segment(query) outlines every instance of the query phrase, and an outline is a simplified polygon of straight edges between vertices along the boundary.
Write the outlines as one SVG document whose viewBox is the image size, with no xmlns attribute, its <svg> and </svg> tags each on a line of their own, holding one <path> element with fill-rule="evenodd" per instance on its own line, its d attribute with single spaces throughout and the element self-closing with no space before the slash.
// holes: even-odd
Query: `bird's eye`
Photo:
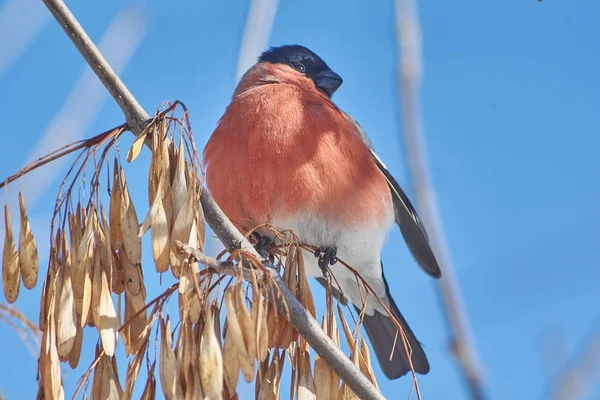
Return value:
<svg viewBox="0 0 600 400">
<path fill-rule="evenodd" d="M 293 68 L 302 73 L 304 73 L 306 70 L 305 66 L 303 64 L 299 63 L 295 63 L 294 65 L 293 63 Z"/>
</svg>

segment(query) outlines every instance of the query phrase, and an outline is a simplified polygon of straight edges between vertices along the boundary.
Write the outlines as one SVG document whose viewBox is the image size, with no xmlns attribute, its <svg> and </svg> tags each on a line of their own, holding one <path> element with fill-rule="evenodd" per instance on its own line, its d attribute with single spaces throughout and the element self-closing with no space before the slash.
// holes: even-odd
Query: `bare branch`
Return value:
<svg viewBox="0 0 600 400">
<path fill-rule="evenodd" d="M 588 341 L 584 344 L 577 354 L 564 371 L 560 373 L 560 378 L 555 381 L 547 397 L 550 400 L 572 400 L 588 398 L 592 392 L 600 374 L 600 321 L 598 321 L 594 330 L 591 334 Z"/>
<path fill-rule="evenodd" d="M 400 57 L 399 64 L 400 86 L 400 96 L 402 128 L 408 162 L 416 197 L 417 206 L 426 227 L 443 275 L 438 287 L 451 337 L 450 341 L 451 349 L 461 368 L 464 377 L 470 389 L 472 399 L 484 399 L 484 394 L 481 367 L 476 354 L 467 317 L 465 313 L 458 283 L 456 279 L 446 240 L 443 234 L 437 203 L 430 176 L 421 124 L 419 90 L 421 74 L 421 35 L 417 11 L 416 0 L 396 0 L 396 25 Z"/>
<path fill-rule="evenodd" d="M 283 296 L 278 298 L 277 307 L 288 311 L 287 315 L 290 321 L 298 331 L 315 350 L 361 399 L 383 399 L 382 395 L 338 347 L 327 337 L 318 324 L 308 313 L 290 292 L 280 277 L 268 264 L 264 266 L 277 284 Z M 128 125 L 136 136 L 141 133 L 150 116 L 141 106 L 113 70 L 62 0 L 43 0 L 46 5 L 63 28 L 78 50 L 99 78 L 123 111 Z M 259 259 L 260 257 L 254 248 L 226 217 L 207 191 L 202 191 L 201 202 L 206 220 L 209 225 L 228 249 L 240 248 Z"/>
<path fill-rule="evenodd" d="M 269 280 L 276 284 L 276 291 L 269 285 L 265 285 L 266 290 L 271 292 L 271 297 L 277 300 L 276 306 L 282 315 L 286 316 L 298 331 L 310 344 L 319 355 L 328 362 L 331 367 L 361 399 L 383 399 L 381 394 L 361 371 L 357 369 L 350 359 L 333 343 L 315 320 L 308 314 L 300 303 L 287 287 L 282 278 L 268 262 L 264 262 L 265 268 L 269 276 L 260 271 L 255 271 L 263 281 Z M 178 241 L 177 245 L 182 253 L 192 257 L 206 266 L 220 273 L 239 277 L 239 266 L 231 262 L 222 262 L 205 255 L 198 250 Z M 250 280 L 252 272 L 249 268 L 243 266 L 241 271 L 245 280 Z"/>
</svg>

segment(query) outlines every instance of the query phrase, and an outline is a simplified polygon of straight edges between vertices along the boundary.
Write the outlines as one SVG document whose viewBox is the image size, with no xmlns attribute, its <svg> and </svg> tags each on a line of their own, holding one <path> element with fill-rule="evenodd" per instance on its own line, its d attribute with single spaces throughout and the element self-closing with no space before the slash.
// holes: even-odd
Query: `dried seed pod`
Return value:
<svg viewBox="0 0 600 400">
<path fill-rule="evenodd" d="M 238 357 L 238 352 L 234 340 L 236 340 L 229 329 L 225 335 L 225 338 L 223 350 L 223 361 L 225 378 L 225 382 L 229 393 L 235 393 L 239 377 L 240 365 Z"/>
<path fill-rule="evenodd" d="M 76 325 L 77 329 L 76 334 L 71 351 L 69 355 L 68 361 L 71 368 L 73 369 L 77 368 L 81 353 L 82 342 L 84 329 L 80 327 L 78 321 L 76 321 Z"/>
<path fill-rule="evenodd" d="M 20 222 L 19 253 L 19 267 L 24 286 L 28 289 L 32 289 L 36 285 L 38 277 L 38 252 L 37 247 L 29 222 L 22 192 L 20 190 L 19 194 L 20 214 L 21 218 Z"/>
<path fill-rule="evenodd" d="M 64 268 L 60 293 L 56 317 L 58 355 L 60 360 L 64 361 L 68 359 L 73 347 L 77 333 L 77 316 L 75 308 L 71 276 L 71 268 L 67 263 Z"/>
<path fill-rule="evenodd" d="M 298 265 L 295 246 L 290 246 L 287 254 L 283 278 L 291 293 L 298 299 L 297 269 Z M 284 318 L 280 316 L 283 326 L 280 335 L 277 347 L 284 349 L 289 347 L 290 343 L 296 341 L 298 337 L 298 333 L 291 323 L 290 323 Z"/>
<path fill-rule="evenodd" d="M 5 204 L 5 237 L 3 253 L 2 273 L 4 293 L 6 300 L 10 303 L 14 303 L 18 297 L 20 286 L 20 275 L 18 254 L 13 235 L 10 215 L 8 207 Z"/>
<path fill-rule="evenodd" d="M 296 254 L 298 266 L 298 298 L 300 302 L 304 307 L 312 316 L 314 318 L 316 317 L 316 313 L 314 301 L 310 287 L 307 280 L 303 258 L 302 252 L 298 247 L 296 250 Z"/>
<path fill-rule="evenodd" d="M 251 312 L 256 338 L 256 356 L 260 362 L 265 360 L 268 355 L 268 341 L 269 335 L 267 319 L 267 305 L 262 295 L 258 294 L 253 299 Z M 253 294 L 258 291 L 253 289 Z"/>
<path fill-rule="evenodd" d="M 100 257 L 100 251 L 101 251 L 99 247 L 95 247 L 94 250 L 93 266 L 92 277 L 92 297 L 90 309 L 91 321 L 88 321 L 88 325 L 93 324 L 90 326 L 96 326 L 97 328 L 100 321 L 100 314 L 99 316 L 101 298 L 102 286 L 102 267 Z"/>
<path fill-rule="evenodd" d="M 179 240 L 184 243 L 188 243 L 192 240 L 197 243 L 197 226 L 194 220 L 194 201 L 195 197 L 194 193 L 190 191 L 189 195 L 186 191 L 187 197 L 176 215 L 170 237 L 171 245 L 170 259 L 173 273 L 176 277 L 179 277 L 182 261 L 177 255 L 174 243 Z M 178 195 L 173 192 L 173 198 L 175 199 Z M 190 246 L 195 246 L 190 243 Z"/>
<path fill-rule="evenodd" d="M 315 385 L 311 371 L 310 364 L 310 358 L 308 352 L 302 350 L 299 359 L 299 369 L 298 374 L 299 378 L 298 387 L 297 389 L 298 393 L 297 400 L 314 400 L 317 398 L 316 395 Z"/>
<path fill-rule="evenodd" d="M 112 292 L 118 295 L 122 294 L 125 289 L 125 275 L 121 263 L 119 255 L 115 253 L 111 253 L 113 269 L 112 278 Z"/>
<path fill-rule="evenodd" d="M 347 383 L 342 383 L 339 393 L 339 398 L 342 400 L 360 400 L 358 396 L 345 384 Z M 351 359 L 354 363 L 356 367 L 359 367 L 359 356 L 358 348 L 355 346 L 351 353 Z"/>
<path fill-rule="evenodd" d="M 108 278 L 105 270 L 101 270 L 101 282 L 98 314 L 99 318 L 96 322 L 96 326 L 100 334 L 103 349 L 107 356 L 112 357 L 114 354 L 116 348 L 117 336 L 117 324 L 116 313 L 108 284 Z"/>
<path fill-rule="evenodd" d="M 257 400 L 274 400 L 279 399 L 280 369 L 280 362 L 279 357 L 275 354 L 265 375 L 261 383 L 259 392 L 257 396 Z"/>
<path fill-rule="evenodd" d="M 40 379 L 45 394 L 48 398 L 57 399 L 64 399 L 64 393 L 61 379 L 60 364 L 56 343 L 56 329 L 53 312 L 55 305 L 55 298 L 52 293 L 49 300 L 49 312 L 46 323 L 47 329 L 43 335 L 41 344 L 39 365 Z"/>
<path fill-rule="evenodd" d="M 371 363 L 370 353 L 367 345 L 364 339 L 361 336 L 360 341 L 360 368 L 363 373 L 367 376 L 374 386 L 378 388 L 378 386 Z"/>
<path fill-rule="evenodd" d="M 179 144 L 179 148 L 177 152 L 177 156 L 172 183 L 173 205 L 173 211 L 174 217 L 178 215 L 187 202 L 188 196 L 185 162 L 185 155 L 184 142 L 182 139 Z"/>
<path fill-rule="evenodd" d="M 145 341 L 145 337 L 146 329 L 150 324 L 147 317 L 146 311 L 141 311 L 145 304 L 140 294 L 136 296 L 132 296 L 126 290 L 125 295 L 125 304 L 124 323 L 126 324 L 121 331 L 121 336 L 125 345 L 125 349 L 128 356 L 132 354 L 137 354 L 139 350 Z"/>
<path fill-rule="evenodd" d="M 78 252 L 78 261 L 77 266 L 79 275 L 75 274 L 81 281 L 72 281 L 75 286 L 80 285 L 83 287 L 82 294 L 82 300 L 80 324 L 81 327 L 85 326 L 90 315 L 90 311 L 92 303 L 92 283 L 94 264 L 94 253 L 93 238 L 94 236 L 92 212 L 90 212 L 86 221 L 85 231 L 84 231 Z"/>
<path fill-rule="evenodd" d="M 254 360 L 256 357 L 256 339 L 254 326 L 250 315 L 245 305 L 241 284 L 234 285 L 235 303 L 236 312 L 241 329 L 245 347 L 249 358 L 254 366 Z"/>
<path fill-rule="evenodd" d="M 159 369 L 160 380 L 163 392 L 167 400 L 180 399 L 184 396 L 180 384 L 180 380 L 178 374 L 177 361 L 172 346 L 170 330 L 170 322 L 161 318 L 160 324 L 161 328 L 160 362 Z"/>
<path fill-rule="evenodd" d="M 137 236 L 141 238 L 147 230 L 151 227 L 152 249 L 153 256 L 156 266 L 157 272 L 165 272 L 168 270 L 170 259 L 169 236 L 169 226 L 163 202 L 163 197 L 165 190 L 164 186 L 165 180 L 159 177 L 159 182 L 155 199 L 147 214 Z"/>
<path fill-rule="evenodd" d="M 153 362 L 147 376 L 147 380 L 140 400 L 154 400 L 156 397 L 156 381 L 154 375 L 155 366 L 155 362 Z"/>
<path fill-rule="evenodd" d="M 211 313 L 210 309 L 206 309 L 204 313 L 204 326 L 202 338 L 200 345 L 200 375 L 202 387 L 205 397 L 211 400 L 218 400 L 222 398 L 223 384 L 223 363 L 221 350 L 215 334 Z"/>
<path fill-rule="evenodd" d="M 123 240 L 122 236 L 121 223 L 122 201 L 123 201 L 122 184 L 120 178 L 118 162 L 116 157 L 114 161 L 113 185 L 111 191 L 109 210 L 110 230 L 110 238 L 112 249 L 116 251 L 122 247 Z"/>
<path fill-rule="evenodd" d="M 235 291 L 233 287 L 231 287 L 225 291 L 225 304 L 226 304 L 228 331 L 226 335 L 230 335 L 237 351 L 238 361 L 243 373 L 245 379 L 248 383 L 252 381 L 254 374 L 254 359 L 249 357 L 246 345 L 246 339 L 244 337 L 237 310 L 235 297 L 236 297 Z"/>
<path fill-rule="evenodd" d="M 76 308 L 78 315 L 82 314 L 83 293 L 84 287 L 85 265 L 81 264 L 79 252 L 80 245 L 83 238 L 83 233 L 84 229 L 81 218 L 81 208 L 79 204 L 75 215 L 69 213 L 68 218 L 69 222 L 70 242 L 71 266 L 71 277 Z"/>
<path fill-rule="evenodd" d="M 144 145 L 146 138 L 148 134 L 153 128 L 153 124 L 152 123 L 147 126 L 144 129 L 136 138 L 133 143 L 128 153 L 126 158 L 129 163 L 133 162 L 137 158 L 141 151 Z M 116 164 L 116 159 L 115 162 Z"/>
<path fill-rule="evenodd" d="M 130 196 L 123 170 L 121 169 L 120 174 L 120 178 L 122 186 L 121 207 L 121 229 L 124 253 L 132 265 L 141 264 L 141 240 L 138 236 L 138 220 L 134 204 Z"/>
<path fill-rule="evenodd" d="M 332 371 L 328 364 L 317 354 L 315 359 L 314 368 L 314 384 L 316 391 L 316 396 L 317 400 L 327 400 L 331 399 L 332 390 L 331 386 L 333 382 L 332 377 Z M 323 331 L 327 332 L 327 321 L 324 315 L 321 324 Z"/>
</svg>

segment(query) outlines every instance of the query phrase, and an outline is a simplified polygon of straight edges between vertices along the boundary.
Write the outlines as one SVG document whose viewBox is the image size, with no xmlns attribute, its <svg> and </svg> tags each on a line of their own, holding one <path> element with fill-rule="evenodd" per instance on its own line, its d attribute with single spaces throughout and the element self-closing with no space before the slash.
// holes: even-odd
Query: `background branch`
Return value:
<svg viewBox="0 0 600 400">
<path fill-rule="evenodd" d="M 421 75 L 421 34 L 416 4 L 416 0 L 396 0 L 396 28 L 398 37 L 400 96 L 402 131 L 406 150 L 406 154 L 414 188 L 417 208 L 422 218 L 432 244 L 434 252 L 442 270 L 442 275 L 438 288 L 450 334 L 450 344 L 452 352 L 460 366 L 473 399 L 484 399 L 482 370 L 475 349 L 456 277 L 443 232 L 435 195 L 429 172 L 421 121 L 419 92 Z"/>
<path fill-rule="evenodd" d="M 589 398 L 600 374 L 600 321 L 599 319 L 586 344 L 585 342 L 576 355 L 564 371 L 560 372 L 559 377 L 552 386 L 547 397 L 548 400 L 572 400 Z"/>
<path fill-rule="evenodd" d="M 150 116 L 141 106 L 110 66 L 63 1 L 59 0 L 42 0 L 67 34 L 86 61 L 118 104 L 125 115 L 127 123 L 133 133 L 137 136 L 143 129 Z M 333 342 L 325 334 L 319 325 L 289 291 L 277 273 L 266 265 L 267 269 L 280 288 L 286 300 L 289 320 L 311 346 L 361 399 L 383 399 L 382 395 L 368 379 Z M 231 223 L 206 191 L 202 191 L 201 202 L 206 220 L 209 225 L 228 249 L 241 248 L 260 259 L 259 255 L 250 243 Z M 286 306 L 278 297 L 278 308 Z"/>
</svg>

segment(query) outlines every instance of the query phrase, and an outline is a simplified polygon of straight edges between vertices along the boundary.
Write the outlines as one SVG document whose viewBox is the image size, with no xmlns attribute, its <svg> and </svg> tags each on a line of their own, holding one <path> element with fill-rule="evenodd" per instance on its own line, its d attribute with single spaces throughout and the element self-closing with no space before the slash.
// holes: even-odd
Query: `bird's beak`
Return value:
<svg viewBox="0 0 600 400">
<path fill-rule="evenodd" d="M 330 98 L 343 82 L 342 78 L 336 73 L 330 70 L 329 70 L 318 73 L 316 76 L 315 81 L 316 87 L 326 93 Z"/>
</svg>

